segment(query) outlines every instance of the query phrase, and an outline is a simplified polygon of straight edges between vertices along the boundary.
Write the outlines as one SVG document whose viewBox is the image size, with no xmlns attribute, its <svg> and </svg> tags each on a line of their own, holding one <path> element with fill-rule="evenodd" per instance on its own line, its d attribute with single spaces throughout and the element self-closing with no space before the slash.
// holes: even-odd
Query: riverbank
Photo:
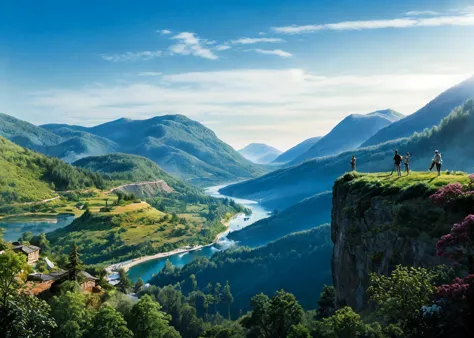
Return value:
<svg viewBox="0 0 474 338">
<path fill-rule="evenodd" d="M 226 221 L 222 221 L 222 223 L 226 228 L 226 230 L 216 235 L 214 241 L 206 245 L 187 246 L 170 251 L 162 253 L 158 253 L 153 255 L 145 256 L 137 258 L 127 261 L 113 264 L 105 268 L 109 275 L 112 275 L 117 272 L 121 269 L 123 269 L 127 272 L 130 268 L 148 261 L 157 259 L 164 258 L 175 255 L 180 254 L 186 253 L 198 250 L 216 244 L 219 240 L 227 235 L 229 231 L 229 225 L 232 220 L 237 218 L 243 214 L 241 213 L 235 215 Z"/>
</svg>

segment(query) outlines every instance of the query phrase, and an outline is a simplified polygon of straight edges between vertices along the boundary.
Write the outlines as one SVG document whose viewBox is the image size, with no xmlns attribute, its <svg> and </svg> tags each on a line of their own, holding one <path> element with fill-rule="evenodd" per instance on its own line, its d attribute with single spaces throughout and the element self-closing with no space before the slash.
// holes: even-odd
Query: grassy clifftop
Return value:
<svg viewBox="0 0 474 338">
<path fill-rule="evenodd" d="M 338 196 L 342 190 L 345 196 L 352 196 L 356 202 L 345 206 L 344 212 L 354 218 L 368 216 L 363 214 L 375 205 L 374 198 L 390 211 L 390 217 L 391 221 L 384 225 L 384 228 L 400 231 L 402 235 L 406 235 L 410 237 L 417 237 L 422 231 L 434 237 L 440 236 L 448 232 L 453 223 L 462 219 L 463 210 L 452 210 L 448 213 L 428 198 L 440 188 L 452 183 L 469 184 L 468 174 L 461 172 L 443 173 L 438 177 L 436 173 L 426 172 L 413 172 L 406 176 L 399 177 L 395 174 L 385 173 L 372 173 L 368 174 L 354 173 L 347 173 L 337 180 L 334 187 L 334 198 L 333 205 L 337 202 Z"/>
</svg>

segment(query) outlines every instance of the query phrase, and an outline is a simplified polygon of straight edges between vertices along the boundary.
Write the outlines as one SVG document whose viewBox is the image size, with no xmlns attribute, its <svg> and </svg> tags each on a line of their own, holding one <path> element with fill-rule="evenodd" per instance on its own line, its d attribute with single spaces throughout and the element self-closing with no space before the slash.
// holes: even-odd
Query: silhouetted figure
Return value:
<svg viewBox="0 0 474 338">
<path fill-rule="evenodd" d="M 404 160 L 407 175 L 409 175 L 410 170 L 409 167 L 409 160 L 410 154 L 408 153 L 406 153 L 405 162 Z"/>
<path fill-rule="evenodd" d="M 436 164 L 437 173 L 438 171 L 438 176 L 440 176 L 440 173 L 442 164 L 442 160 L 441 155 L 438 150 L 435 150 L 435 154 L 432 161 L 431 166 L 430 165 L 429 171 L 431 171 Z"/>
<path fill-rule="evenodd" d="M 398 154 L 398 150 L 395 150 L 395 154 L 393 160 L 394 160 L 395 170 L 396 170 L 399 177 L 401 176 L 400 164 L 401 164 L 403 157 Z"/>
<path fill-rule="evenodd" d="M 352 171 L 356 171 L 356 158 L 357 157 L 353 156 L 352 155 L 351 164 Z"/>
</svg>

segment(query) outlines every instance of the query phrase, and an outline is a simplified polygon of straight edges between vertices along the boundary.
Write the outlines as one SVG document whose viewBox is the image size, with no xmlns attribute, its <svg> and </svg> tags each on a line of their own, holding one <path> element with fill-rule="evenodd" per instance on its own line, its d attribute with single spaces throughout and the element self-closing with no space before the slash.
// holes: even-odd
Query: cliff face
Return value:
<svg viewBox="0 0 474 338">
<path fill-rule="evenodd" d="M 132 183 L 123 185 L 115 188 L 109 191 L 110 192 L 117 191 L 121 191 L 125 193 L 131 194 L 132 192 L 136 196 L 140 198 L 144 198 L 156 196 L 158 194 L 175 192 L 164 180 L 156 180 L 158 181 L 148 182 Z"/>
<path fill-rule="evenodd" d="M 448 213 L 433 204 L 428 197 L 439 186 L 447 183 L 440 180 L 434 187 L 424 183 L 416 182 L 411 178 L 396 179 L 394 175 L 377 178 L 373 175 L 352 178 L 350 173 L 336 182 L 333 189 L 333 199 L 331 232 L 334 248 L 332 261 L 333 279 L 338 306 L 348 305 L 359 311 L 367 305 L 367 296 L 365 291 L 369 285 L 369 277 L 372 272 L 387 275 L 399 264 L 417 267 L 424 267 L 444 263 L 440 257 L 436 256 L 435 249 L 436 242 L 439 236 L 447 232 L 453 223 L 462 219 L 460 215 Z M 399 183 L 406 179 L 406 187 Z"/>
</svg>

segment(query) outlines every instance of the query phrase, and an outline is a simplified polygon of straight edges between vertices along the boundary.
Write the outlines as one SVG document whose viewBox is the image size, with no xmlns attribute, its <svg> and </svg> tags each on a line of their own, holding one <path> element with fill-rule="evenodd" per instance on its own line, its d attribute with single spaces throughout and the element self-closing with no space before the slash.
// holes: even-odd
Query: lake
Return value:
<svg viewBox="0 0 474 338">
<path fill-rule="evenodd" d="M 215 245 L 205 247 L 199 250 L 183 253 L 148 261 L 132 267 L 128 272 L 130 279 L 135 282 L 140 278 L 146 282 L 150 280 L 152 276 L 162 270 L 168 259 L 174 266 L 181 267 L 199 257 L 211 257 L 215 252 L 227 249 L 239 244 L 227 239 L 224 235 Z M 230 197 L 221 194 L 217 191 L 226 185 L 221 185 L 204 189 L 207 195 L 218 198 L 228 198 L 252 210 L 252 215 L 248 216 L 243 215 L 239 215 L 230 221 L 229 226 L 229 232 L 240 230 L 262 219 L 269 217 L 269 211 L 262 207 L 259 203 L 255 201 Z"/>
<path fill-rule="evenodd" d="M 11 217 L 6 219 L 0 220 L 0 227 L 5 229 L 4 239 L 8 241 L 17 241 L 20 236 L 25 232 L 28 231 L 36 235 L 43 233 L 47 233 L 66 226 L 72 223 L 76 216 L 67 214 L 65 215 L 34 217 L 27 217 L 23 216 L 19 217 Z"/>
</svg>

